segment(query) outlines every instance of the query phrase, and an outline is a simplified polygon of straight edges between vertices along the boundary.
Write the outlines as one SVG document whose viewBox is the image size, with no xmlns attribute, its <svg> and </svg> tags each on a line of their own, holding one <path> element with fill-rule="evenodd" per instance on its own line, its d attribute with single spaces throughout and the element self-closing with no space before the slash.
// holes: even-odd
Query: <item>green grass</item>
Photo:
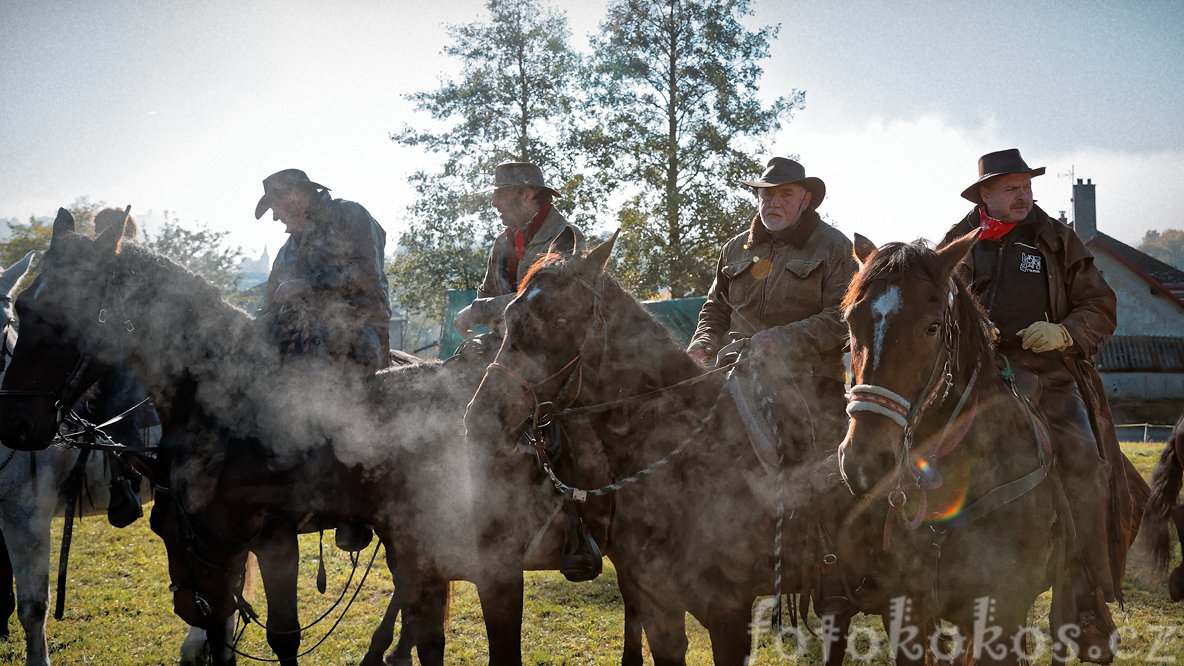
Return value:
<svg viewBox="0 0 1184 666">
<path fill-rule="evenodd" d="M 48 620 L 51 657 L 56 664 L 175 664 L 186 626 L 172 614 L 163 547 L 143 519 L 123 530 L 113 529 L 99 516 L 76 525 L 68 582 L 66 614 L 62 621 Z M 606 563 L 605 573 L 594 581 L 575 585 L 553 572 L 528 572 L 523 637 L 524 661 L 529 664 L 618 664 L 624 623 L 614 570 Z M 1125 586 L 1126 608 L 1114 611 L 1130 656 L 1117 663 L 1148 663 L 1148 655 L 1184 662 L 1184 607 L 1170 603 L 1160 581 L 1145 573 L 1131 570 Z M 364 587 L 341 624 L 316 651 L 301 660 L 302 664 L 345 664 L 360 661 L 372 631 L 385 607 L 392 586 L 380 556 Z M 481 614 L 473 585 L 455 583 L 446 661 L 459 664 L 485 663 L 487 650 Z M 330 588 L 324 596 L 316 593 L 314 583 L 318 549 L 315 534 L 301 538 L 301 617 L 307 622 L 330 607 L 349 574 L 349 559 L 328 540 L 325 549 Z M 773 639 L 762 617 L 753 664 L 816 663 L 816 658 L 793 659 L 791 648 Z M 14 615 L 9 621 L 10 639 L 0 642 L 0 664 L 24 663 L 24 635 Z M 705 630 L 688 616 L 689 664 L 711 664 L 710 647 Z M 1163 445 L 1126 442 L 1122 447 L 1140 472 L 1149 476 Z M 261 628 L 251 627 L 239 647 L 247 653 L 270 657 Z M 878 620 L 859 619 L 856 630 L 867 640 L 884 640 Z M 1033 627 L 1046 627 L 1047 594 L 1032 612 Z M 305 637 L 305 648 L 319 640 L 341 608 Z M 54 525 L 54 563 L 51 569 L 51 590 L 56 581 L 56 553 L 62 525 L 59 518 Z M 265 617 L 267 608 L 260 587 L 254 605 Z M 885 658 L 862 662 L 848 657 L 848 663 L 888 664 Z"/>
</svg>

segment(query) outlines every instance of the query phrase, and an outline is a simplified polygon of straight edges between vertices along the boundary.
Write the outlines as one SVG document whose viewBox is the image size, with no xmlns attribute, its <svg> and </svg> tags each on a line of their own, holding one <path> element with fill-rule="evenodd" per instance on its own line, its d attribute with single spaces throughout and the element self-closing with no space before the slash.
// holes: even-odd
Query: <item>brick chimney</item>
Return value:
<svg viewBox="0 0 1184 666">
<path fill-rule="evenodd" d="M 1084 183 L 1080 177 L 1074 185 L 1072 198 L 1074 217 L 1073 228 L 1084 243 L 1097 235 L 1096 202 L 1095 187 L 1091 179 L 1087 179 Z"/>
</svg>

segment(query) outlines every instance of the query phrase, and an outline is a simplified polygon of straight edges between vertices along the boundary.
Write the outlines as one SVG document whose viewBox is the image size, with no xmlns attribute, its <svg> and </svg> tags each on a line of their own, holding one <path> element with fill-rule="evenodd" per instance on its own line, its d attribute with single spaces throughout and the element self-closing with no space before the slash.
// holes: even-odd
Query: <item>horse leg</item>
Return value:
<svg viewBox="0 0 1184 666">
<path fill-rule="evenodd" d="M 519 570 L 478 583 L 478 593 L 485 621 L 485 625 L 489 644 L 491 666 L 502 664 L 522 664 L 521 631 L 523 608 L 523 573 Z"/>
<path fill-rule="evenodd" d="M 13 589 L 14 582 L 12 565 L 2 531 L 0 533 L 0 638 L 5 640 L 9 638 L 8 620 L 16 609 L 16 599 Z"/>
<path fill-rule="evenodd" d="M 399 642 L 395 649 L 387 658 L 386 665 L 391 666 L 410 666 L 410 647 L 414 642 L 421 662 L 425 666 L 440 666 L 444 663 L 445 651 L 445 633 L 444 626 L 447 613 L 450 590 L 450 583 L 445 580 L 422 580 L 418 602 L 415 606 L 415 612 L 410 620 L 405 615 L 403 629 Z M 493 663 L 493 648 L 491 647 L 491 663 Z"/>
<path fill-rule="evenodd" d="M 212 622 L 206 631 L 206 638 L 209 658 L 211 666 L 236 666 L 236 655 L 232 647 L 235 625 L 235 615 L 231 614 L 223 622 Z"/>
<path fill-rule="evenodd" d="M 367 652 L 361 662 L 361 666 L 380 666 L 384 664 L 383 653 L 392 643 L 394 634 L 394 626 L 400 610 L 406 604 L 398 588 L 392 594 L 380 623 L 373 633 Z M 402 634 L 399 642 L 392 654 L 398 653 L 400 649 L 406 650 L 409 665 L 410 645 L 405 646 Z"/>
<path fill-rule="evenodd" d="M 25 633 L 26 651 L 26 663 L 30 665 L 45 666 L 49 665 L 46 625 L 49 603 L 49 571 L 50 549 L 49 516 L 42 516 L 42 512 L 36 510 L 27 526 L 21 527 L 8 520 L 4 526 L 15 581 L 17 600 L 17 614 Z"/>
<path fill-rule="evenodd" d="M 284 666 L 297 666 L 296 658 L 301 640 L 297 604 L 298 543 L 295 529 L 280 529 L 268 534 L 254 551 L 258 560 L 268 606 L 267 629 L 267 642 L 279 659 L 279 663 Z"/>
<path fill-rule="evenodd" d="M 618 569 L 618 587 L 621 594 L 624 612 L 624 628 L 623 647 L 621 659 L 622 666 L 643 666 L 643 635 L 642 624 L 640 620 L 638 603 L 640 592 L 634 580 Z"/>
<path fill-rule="evenodd" d="M 647 636 L 655 666 L 685 666 L 688 646 L 685 625 L 685 612 L 681 609 L 655 608 L 653 604 L 645 604 L 651 607 L 640 611 L 639 615 Z"/>
<path fill-rule="evenodd" d="M 1175 602 L 1184 599 L 1184 563 L 1174 568 L 1168 578 L 1168 589 L 1171 600 Z M 1176 530 L 1180 543 L 1182 556 L 1184 553 L 1184 505 L 1179 505 L 1170 510 L 1170 516 Z"/>
<path fill-rule="evenodd" d="M 709 634 L 714 664 L 726 666 L 743 666 L 747 661 L 751 648 L 751 638 L 749 631 L 752 615 L 751 608 L 753 600 L 750 599 L 748 605 L 712 613 L 705 624 Z"/>
</svg>

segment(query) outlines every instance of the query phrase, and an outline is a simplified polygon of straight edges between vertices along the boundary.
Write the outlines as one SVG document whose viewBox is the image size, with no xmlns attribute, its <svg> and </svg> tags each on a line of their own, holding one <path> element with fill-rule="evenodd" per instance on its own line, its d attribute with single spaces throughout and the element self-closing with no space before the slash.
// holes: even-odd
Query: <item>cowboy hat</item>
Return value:
<svg viewBox="0 0 1184 666">
<path fill-rule="evenodd" d="M 255 218 L 259 219 L 273 204 L 274 200 L 285 192 L 295 188 L 307 189 L 312 191 L 329 190 L 330 188 L 310 180 L 303 170 L 294 169 L 284 169 L 269 176 L 262 181 L 265 192 L 257 204 L 255 211 Z"/>
<path fill-rule="evenodd" d="M 509 187 L 534 187 L 547 191 L 554 197 L 560 197 L 559 192 L 545 184 L 540 167 L 532 163 L 524 162 L 508 162 L 495 166 L 493 191 Z"/>
<path fill-rule="evenodd" d="M 988 180 L 997 176 L 1016 173 L 1024 173 L 1034 176 L 1044 175 L 1046 167 L 1031 169 L 1022 158 L 1018 149 L 1014 148 L 985 154 L 979 158 L 978 167 L 979 177 L 974 183 L 963 191 L 961 196 L 966 199 L 977 204 L 983 203 L 978 189 Z"/>
<path fill-rule="evenodd" d="M 759 181 L 740 181 L 745 185 L 755 188 L 766 188 L 789 184 L 798 184 L 812 194 L 810 208 L 815 210 L 825 197 L 825 183 L 819 178 L 806 176 L 804 168 L 799 162 L 788 158 L 774 157 L 768 161 L 767 166 Z"/>
</svg>

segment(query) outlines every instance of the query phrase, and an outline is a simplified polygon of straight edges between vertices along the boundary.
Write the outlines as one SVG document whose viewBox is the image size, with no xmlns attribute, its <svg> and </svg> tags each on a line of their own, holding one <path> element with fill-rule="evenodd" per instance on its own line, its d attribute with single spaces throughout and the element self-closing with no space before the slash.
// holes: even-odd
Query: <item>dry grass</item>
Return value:
<svg viewBox="0 0 1184 666">
<path fill-rule="evenodd" d="M 171 613 L 163 547 L 142 519 L 123 531 L 110 528 L 102 518 L 89 518 L 77 526 L 71 560 L 66 617 L 61 621 L 49 620 L 51 658 L 58 664 L 175 664 L 186 626 Z M 524 659 L 528 664 L 619 664 L 623 619 L 613 571 L 608 565 L 604 575 L 591 583 L 571 584 L 555 573 L 527 574 L 526 613 L 523 631 Z M 1125 588 L 1127 607 L 1116 612 L 1128 653 L 1120 663 L 1148 663 L 1150 659 L 1184 660 L 1184 609 L 1169 602 L 1160 582 L 1147 573 L 1132 571 Z M 391 586 L 380 556 L 363 589 L 339 627 L 302 664 L 355 664 L 364 653 L 372 630 L 385 607 Z M 448 640 L 448 663 L 484 663 L 486 648 L 481 614 L 472 585 L 457 583 Z M 329 594 L 319 596 L 313 584 L 318 550 L 315 534 L 302 537 L 302 615 L 306 621 L 328 610 L 349 573 L 347 556 L 327 543 L 325 551 L 329 574 Z M 813 658 L 793 659 L 791 651 L 762 630 L 755 640 L 754 664 L 815 663 Z M 691 644 L 688 664 L 711 664 L 710 649 L 705 632 L 693 619 L 687 618 Z M 9 621 L 12 638 L 0 644 L 0 664 L 23 663 L 23 634 L 14 616 Z M 1142 473 L 1149 475 L 1162 445 L 1130 443 L 1123 448 Z M 270 657 L 260 628 L 250 628 L 240 648 L 247 653 Z M 883 640 L 879 623 L 864 620 L 857 626 L 865 640 Z M 305 639 L 305 648 L 319 640 L 328 627 L 328 621 L 313 629 Z M 1033 626 L 1041 626 L 1048 609 L 1046 598 L 1033 611 Z M 849 658 L 848 663 L 891 663 L 882 657 L 864 662 Z M 55 521 L 55 550 L 62 522 Z M 260 597 L 255 605 L 265 615 L 265 601 Z"/>
</svg>

